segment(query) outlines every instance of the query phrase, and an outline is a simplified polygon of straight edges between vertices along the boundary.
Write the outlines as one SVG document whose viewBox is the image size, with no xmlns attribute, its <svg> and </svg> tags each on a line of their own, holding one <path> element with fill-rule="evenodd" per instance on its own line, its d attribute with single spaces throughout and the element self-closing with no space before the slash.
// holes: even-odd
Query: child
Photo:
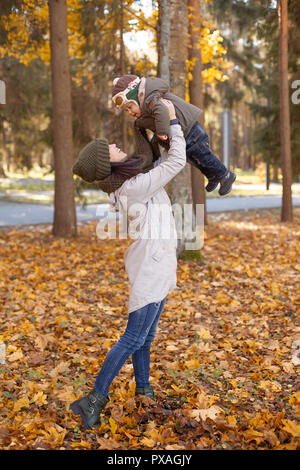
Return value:
<svg viewBox="0 0 300 470">
<path fill-rule="evenodd" d="M 135 134 L 139 129 L 146 138 L 146 134 L 142 132 L 146 129 L 152 130 L 157 139 L 159 144 L 168 149 L 169 147 L 169 133 L 170 129 L 169 118 L 166 108 L 160 99 L 162 97 L 172 102 L 175 108 L 177 118 L 182 128 L 186 142 L 186 151 L 187 161 L 198 168 L 209 179 L 205 189 L 209 192 L 215 190 L 220 183 L 219 194 L 223 196 L 229 193 L 236 178 L 235 174 L 227 169 L 221 161 L 215 156 L 210 148 L 208 135 L 197 120 L 202 112 L 200 109 L 169 92 L 169 87 L 167 83 L 159 78 L 140 78 L 135 75 L 124 75 L 113 80 L 112 99 L 116 107 L 122 109 L 136 119 L 134 128 Z"/>
</svg>

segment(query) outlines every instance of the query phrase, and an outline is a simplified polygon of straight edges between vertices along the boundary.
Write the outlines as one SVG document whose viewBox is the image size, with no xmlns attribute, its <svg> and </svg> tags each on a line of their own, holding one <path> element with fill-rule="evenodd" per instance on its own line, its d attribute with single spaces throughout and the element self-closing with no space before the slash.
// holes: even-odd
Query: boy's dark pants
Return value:
<svg viewBox="0 0 300 470">
<path fill-rule="evenodd" d="M 196 122 L 189 133 L 186 138 L 186 149 L 187 159 L 191 164 L 195 166 L 206 176 L 208 180 L 215 179 L 220 180 L 224 177 L 228 170 L 220 160 L 215 156 L 210 148 L 208 135 L 202 127 L 199 122 Z"/>
</svg>

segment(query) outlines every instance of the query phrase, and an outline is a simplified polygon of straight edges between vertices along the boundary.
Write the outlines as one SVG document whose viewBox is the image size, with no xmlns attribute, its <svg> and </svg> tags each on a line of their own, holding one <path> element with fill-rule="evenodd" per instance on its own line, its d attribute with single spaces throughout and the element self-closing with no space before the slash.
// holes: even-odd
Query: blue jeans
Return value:
<svg viewBox="0 0 300 470">
<path fill-rule="evenodd" d="M 136 388 L 149 386 L 150 350 L 151 344 L 155 336 L 157 325 L 165 304 L 166 298 L 161 301 L 156 303 L 151 303 L 129 314 L 126 330 L 119 340 L 107 354 L 101 369 L 96 379 L 94 388 L 98 393 L 107 397 L 110 385 L 130 355 L 132 356 L 136 384 Z"/>
<path fill-rule="evenodd" d="M 189 133 L 186 138 L 186 151 L 187 159 L 191 164 L 195 166 L 206 176 L 208 180 L 213 179 L 221 180 L 224 177 L 228 170 L 224 165 L 213 153 L 209 144 L 209 137 L 198 121 L 196 122 Z"/>
</svg>

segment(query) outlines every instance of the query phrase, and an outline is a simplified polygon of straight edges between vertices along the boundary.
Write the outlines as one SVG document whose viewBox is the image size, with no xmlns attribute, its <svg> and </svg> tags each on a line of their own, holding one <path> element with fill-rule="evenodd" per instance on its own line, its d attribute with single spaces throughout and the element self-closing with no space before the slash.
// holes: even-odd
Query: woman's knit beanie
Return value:
<svg viewBox="0 0 300 470">
<path fill-rule="evenodd" d="M 111 175 L 111 171 L 110 158 L 108 141 L 105 139 L 101 139 L 99 138 L 92 141 L 85 146 L 80 152 L 78 157 L 73 166 L 73 173 L 79 176 L 84 180 L 91 183 L 97 180 L 101 180 Z"/>
</svg>

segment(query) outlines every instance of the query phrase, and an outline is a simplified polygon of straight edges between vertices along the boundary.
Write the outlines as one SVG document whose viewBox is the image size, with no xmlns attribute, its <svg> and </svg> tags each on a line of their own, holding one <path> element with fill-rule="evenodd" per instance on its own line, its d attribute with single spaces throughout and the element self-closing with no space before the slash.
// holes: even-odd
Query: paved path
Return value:
<svg viewBox="0 0 300 470">
<path fill-rule="evenodd" d="M 36 224 L 53 223 L 53 206 L 49 205 L 37 204 L 18 203 L 6 201 L 0 199 L 0 226 L 27 225 Z M 209 213 L 214 212 L 222 212 L 240 210 L 245 210 L 281 207 L 281 196 L 251 196 L 231 197 L 227 196 L 222 198 L 211 198 L 207 199 L 207 209 Z M 108 213 L 109 204 L 90 204 L 84 209 L 80 206 L 76 207 L 77 221 L 83 221 L 104 218 Z M 293 206 L 300 206 L 300 195 L 298 194 L 293 196 Z"/>
<path fill-rule="evenodd" d="M 238 196 L 232 197 L 229 196 L 221 198 L 215 198 L 207 199 L 207 212 L 220 212 L 236 210 L 245 210 L 281 207 L 282 197 L 280 196 Z M 300 194 L 295 194 L 297 195 L 293 195 L 293 207 L 300 206 Z"/>
</svg>

